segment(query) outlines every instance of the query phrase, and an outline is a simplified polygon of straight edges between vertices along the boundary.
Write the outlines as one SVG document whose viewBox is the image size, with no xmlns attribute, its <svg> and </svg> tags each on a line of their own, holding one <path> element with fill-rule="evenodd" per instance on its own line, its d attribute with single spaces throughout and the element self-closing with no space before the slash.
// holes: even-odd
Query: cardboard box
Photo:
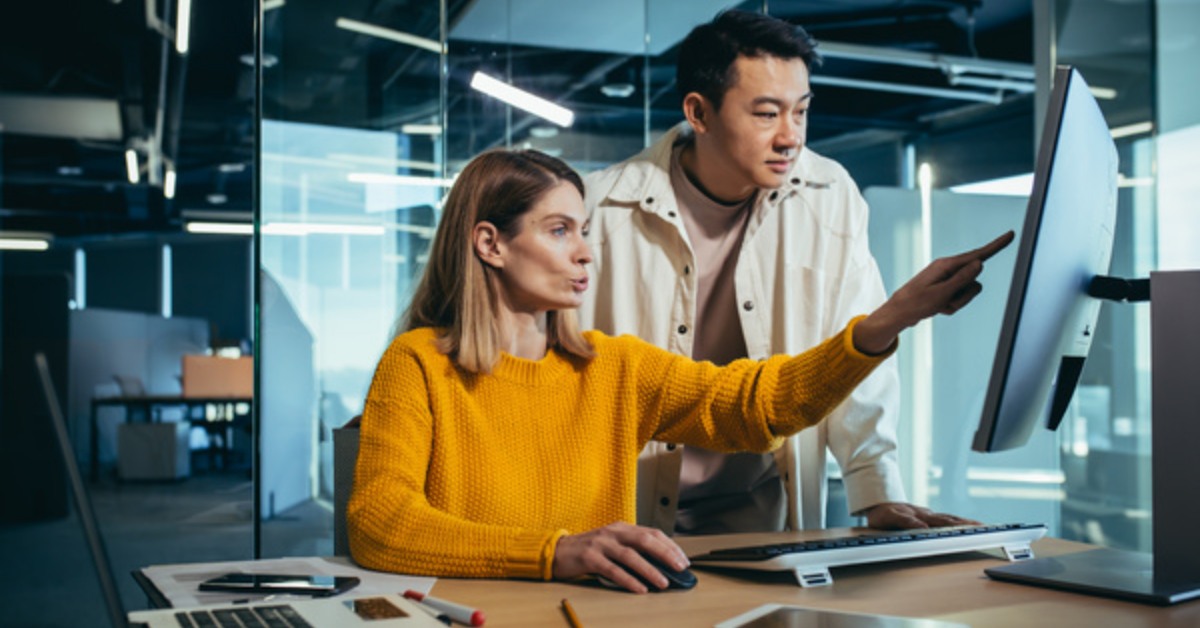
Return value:
<svg viewBox="0 0 1200 628">
<path fill-rule="evenodd" d="M 187 477 L 190 473 L 189 422 L 165 422 L 161 423 L 123 423 L 118 426 L 118 475 L 123 480 L 173 480 Z"/>
<path fill-rule="evenodd" d="M 189 398 L 210 397 L 249 398 L 253 395 L 253 357 L 229 358 L 200 355 L 185 355 L 183 359 L 182 378 L 182 395 Z"/>
</svg>

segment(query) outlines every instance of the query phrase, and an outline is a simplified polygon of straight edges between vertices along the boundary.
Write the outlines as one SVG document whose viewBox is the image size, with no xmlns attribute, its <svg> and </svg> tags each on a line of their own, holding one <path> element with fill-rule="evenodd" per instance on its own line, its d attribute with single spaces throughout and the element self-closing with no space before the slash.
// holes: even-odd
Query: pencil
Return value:
<svg viewBox="0 0 1200 628">
<path fill-rule="evenodd" d="M 561 602 L 562 609 L 566 617 L 571 628 L 583 628 L 583 624 L 579 619 L 569 601 L 564 597 Z"/>
</svg>

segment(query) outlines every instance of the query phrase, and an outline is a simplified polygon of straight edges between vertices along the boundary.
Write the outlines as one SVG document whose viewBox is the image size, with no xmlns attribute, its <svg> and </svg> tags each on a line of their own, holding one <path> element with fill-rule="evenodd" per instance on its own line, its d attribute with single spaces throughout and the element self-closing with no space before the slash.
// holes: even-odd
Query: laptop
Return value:
<svg viewBox="0 0 1200 628">
<path fill-rule="evenodd" d="M 229 626 L 258 625 L 249 618 L 256 617 L 265 625 L 321 628 L 366 625 L 376 628 L 396 627 L 407 628 L 444 628 L 443 624 L 422 608 L 399 594 L 389 595 L 342 596 L 326 598 L 277 601 L 263 600 L 240 604 L 226 604 L 192 608 L 173 608 L 126 612 L 116 586 L 111 564 L 68 436 L 66 424 L 44 354 L 36 353 L 35 363 L 66 471 L 70 489 L 96 571 L 107 609 L 109 623 L 115 628 L 127 628 L 135 626 L 157 627 Z"/>
</svg>

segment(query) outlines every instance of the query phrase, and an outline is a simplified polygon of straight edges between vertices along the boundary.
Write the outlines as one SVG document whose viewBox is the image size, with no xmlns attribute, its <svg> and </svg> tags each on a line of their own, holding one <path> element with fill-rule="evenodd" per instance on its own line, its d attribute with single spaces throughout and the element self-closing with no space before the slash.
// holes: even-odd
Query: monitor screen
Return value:
<svg viewBox="0 0 1200 628">
<path fill-rule="evenodd" d="M 1092 277 L 1108 273 L 1116 220 L 1117 154 L 1108 126 L 1083 77 L 1071 67 L 1057 68 L 1036 163 L 1034 182 L 1018 247 L 1014 273 L 979 425 L 972 448 L 985 453 L 1023 446 L 1039 423 L 1055 429 L 1071 398 L 1093 338 L 1100 302 L 1086 293 Z"/>
</svg>

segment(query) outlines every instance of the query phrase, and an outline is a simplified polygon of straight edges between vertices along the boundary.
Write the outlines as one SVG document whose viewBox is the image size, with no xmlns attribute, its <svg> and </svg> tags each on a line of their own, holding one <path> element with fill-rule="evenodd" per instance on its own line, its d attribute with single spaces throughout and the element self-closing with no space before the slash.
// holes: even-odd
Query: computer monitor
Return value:
<svg viewBox="0 0 1200 628">
<path fill-rule="evenodd" d="M 1055 430 L 1069 403 L 1093 339 L 1101 301 L 1088 295 L 1088 287 L 1094 277 L 1108 273 L 1115 229 L 1118 157 L 1108 126 L 1083 77 L 1071 67 L 1060 66 L 1055 73 L 1034 174 L 1034 183 L 1018 248 L 1012 282 L 973 450 L 985 453 L 1023 446 L 1039 423 Z"/>
<path fill-rule="evenodd" d="M 1153 441 L 1152 466 L 1154 546 L 1153 554 L 1105 548 L 1015 562 L 984 570 L 994 579 L 1164 605 L 1200 598 L 1200 538 L 1195 533 L 1196 501 L 1180 497 L 1193 494 L 1197 475 L 1192 461 L 1200 427 L 1193 419 L 1200 400 L 1194 377 L 1200 351 L 1200 335 L 1194 334 L 1194 322 L 1200 314 L 1200 271 L 1153 273 L 1149 282 L 1118 280 L 1106 277 L 1112 250 L 1116 203 L 1117 157 L 1109 130 L 1082 77 L 1070 67 L 1056 70 L 1037 162 L 1034 185 L 1018 250 L 1012 285 L 974 448 L 985 453 L 1022 446 L 1039 423 L 1055 428 L 1065 412 L 1094 336 L 1101 297 L 1117 300 L 1151 300 L 1153 402 Z M 1109 289 L 1115 284 L 1126 284 L 1128 288 Z"/>
</svg>

